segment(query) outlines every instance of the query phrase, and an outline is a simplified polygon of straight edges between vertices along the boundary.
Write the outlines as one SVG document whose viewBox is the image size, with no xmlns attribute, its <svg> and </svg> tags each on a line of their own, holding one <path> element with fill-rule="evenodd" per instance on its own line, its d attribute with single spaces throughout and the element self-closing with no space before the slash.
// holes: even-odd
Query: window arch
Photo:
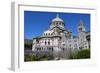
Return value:
<svg viewBox="0 0 100 73">
<path fill-rule="evenodd" d="M 46 40 L 45 42 L 45 46 L 47 44 Z"/>
</svg>

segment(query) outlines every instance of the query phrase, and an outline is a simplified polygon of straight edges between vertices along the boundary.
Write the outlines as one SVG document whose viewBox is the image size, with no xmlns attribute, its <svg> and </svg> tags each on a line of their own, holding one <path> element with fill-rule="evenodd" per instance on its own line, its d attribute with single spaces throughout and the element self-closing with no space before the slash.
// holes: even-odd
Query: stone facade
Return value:
<svg viewBox="0 0 100 73">
<path fill-rule="evenodd" d="M 71 32 L 67 29 L 65 28 L 65 24 L 63 20 L 60 18 L 58 14 L 57 14 L 56 18 L 54 18 L 51 22 L 50 28 L 46 31 L 44 32 L 42 36 L 34 38 L 33 39 L 33 43 L 32 50 L 35 54 L 44 55 L 44 54 L 48 55 L 52 55 L 56 58 L 69 58 L 70 54 L 81 49 L 86 49 L 90 48 L 90 41 L 88 41 L 86 37 L 88 36 L 88 39 L 90 39 L 90 32 L 86 32 L 86 29 L 85 28 L 82 20 L 80 20 L 78 26 L 77 25 L 77 30 L 75 31 L 78 31 L 78 36 L 73 36 L 72 33 L 73 32 Z"/>
</svg>

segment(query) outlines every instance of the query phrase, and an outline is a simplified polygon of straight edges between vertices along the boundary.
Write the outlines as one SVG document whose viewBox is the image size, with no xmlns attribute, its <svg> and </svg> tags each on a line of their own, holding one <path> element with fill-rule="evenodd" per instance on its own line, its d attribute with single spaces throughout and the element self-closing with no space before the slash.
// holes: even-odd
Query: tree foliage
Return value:
<svg viewBox="0 0 100 73">
<path fill-rule="evenodd" d="M 44 61 L 49 60 L 53 60 L 55 58 L 51 55 L 47 56 L 48 55 L 43 55 L 39 57 L 34 55 L 25 55 L 24 60 L 25 62 L 32 61 Z"/>
<path fill-rule="evenodd" d="M 83 49 L 79 51 L 70 55 L 70 59 L 85 59 L 90 58 L 90 49 Z"/>
<path fill-rule="evenodd" d="M 25 50 L 28 49 L 32 49 L 32 44 L 26 44 L 25 42 L 24 46 Z"/>
</svg>

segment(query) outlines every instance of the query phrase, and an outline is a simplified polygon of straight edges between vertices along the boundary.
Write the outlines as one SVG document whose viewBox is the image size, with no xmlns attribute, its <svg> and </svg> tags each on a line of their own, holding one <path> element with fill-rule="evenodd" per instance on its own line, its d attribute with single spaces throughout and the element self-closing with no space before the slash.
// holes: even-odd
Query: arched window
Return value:
<svg viewBox="0 0 100 73">
<path fill-rule="evenodd" d="M 64 48 L 61 49 L 64 51 Z"/>
<path fill-rule="evenodd" d="M 60 22 L 56 22 L 56 27 L 59 23 Z"/>
<path fill-rule="evenodd" d="M 45 32 L 44 35 L 45 37 Z"/>
<path fill-rule="evenodd" d="M 45 40 L 45 46 L 47 44 Z"/>
<path fill-rule="evenodd" d="M 51 34 L 49 33 L 48 33 L 49 35 Z"/>
<path fill-rule="evenodd" d="M 46 35 L 47 37 L 47 32 Z"/>
<path fill-rule="evenodd" d="M 52 50 L 53 52 L 53 48 L 52 46 Z"/>
<path fill-rule="evenodd" d="M 49 52 L 51 49 L 52 48 L 49 48 Z"/>
<path fill-rule="evenodd" d="M 50 41 L 48 41 L 48 45 L 50 45 Z"/>
</svg>

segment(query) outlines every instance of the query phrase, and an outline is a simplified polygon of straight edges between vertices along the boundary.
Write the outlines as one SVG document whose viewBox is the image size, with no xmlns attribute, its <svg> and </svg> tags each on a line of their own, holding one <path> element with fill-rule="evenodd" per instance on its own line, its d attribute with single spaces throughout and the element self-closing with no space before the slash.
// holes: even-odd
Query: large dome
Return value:
<svg viewBox="0 0 100 73">
<path fill-rule="evenodd" d="M 52 22 L 57 22 L 55 21 L 64 22 L 61 18 L 60 19 L 58 13 L 56 17 L 56 18 L 53 19 Z"/>
</svg>

